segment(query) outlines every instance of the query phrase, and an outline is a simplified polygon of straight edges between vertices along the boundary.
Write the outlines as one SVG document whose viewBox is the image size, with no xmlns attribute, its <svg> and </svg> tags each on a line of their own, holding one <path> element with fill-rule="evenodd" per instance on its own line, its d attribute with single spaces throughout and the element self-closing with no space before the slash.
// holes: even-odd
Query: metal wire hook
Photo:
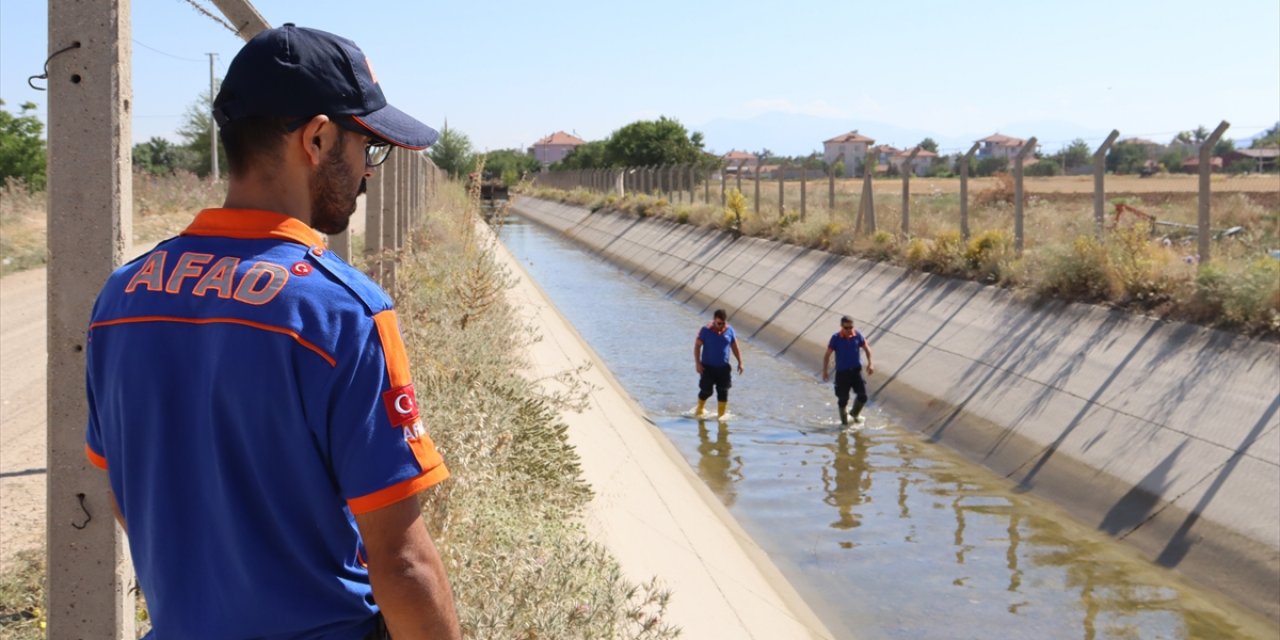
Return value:
<svg viewBox="0 0 1280 640">
<path fill-rule="evenodd" d="M 71 524 L 74 528 L 82 530 L 87 527 L 88 523 L 93 519 L 85 504 L 86 493 L 77 493 L 76 496 L 79 501 L 79 505 L 85 515 L 85 519 L 83 523 L 79 524 L 72 522 Z"/>
<path fill-rule="evenodd" d="M 32 82 L 37 79 L 42 79 L 47 81 L 49 72 L 48 67 L 49 62 L 55 57 L 61 54 L 71 50 L 80 48 L 81 44 L 79 41 L 74 41 L 72 44 L 51 54 L 47 59 L 44 65 L 44 73 L 39 75 L 33 75 L 28 78 L 28 83 L 31 88 L 38 91 L 46 91 L 48 87 L 39 87 Z"/>
</svg>

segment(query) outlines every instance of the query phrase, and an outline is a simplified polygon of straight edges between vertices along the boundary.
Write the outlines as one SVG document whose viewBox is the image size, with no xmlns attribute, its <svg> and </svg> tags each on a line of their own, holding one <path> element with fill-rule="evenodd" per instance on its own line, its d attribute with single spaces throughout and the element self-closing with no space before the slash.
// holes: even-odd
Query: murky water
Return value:
<svg viewBox="0 0 1280 640">
<path fill-rule="evenodd" d="M 683 418 L 696 402 L 697 378 L 691 358 L 697 328 L 709 320 L 712 309 L 688 308 L 543 228 L 511 217 L 501 231 L 505 244 L 752 537 L 765 550 L 838 638 L 1277 638 L 1280 630 L 1213 595 L 1191 588 L 1179 576 L 1144 561 L 1130 549 L 1080 525 L 1044 500 L 1014 492 L 1012 485 L 923 438 L 869 404 L 866 424 L 850 432 L 838 426 L 831 386 L 819 381 L 820 361 L 803 370 L 741 333 L 746 373 L 735 378 L 728 405 L 733 418 L 727 425 Z"/>
</svg>

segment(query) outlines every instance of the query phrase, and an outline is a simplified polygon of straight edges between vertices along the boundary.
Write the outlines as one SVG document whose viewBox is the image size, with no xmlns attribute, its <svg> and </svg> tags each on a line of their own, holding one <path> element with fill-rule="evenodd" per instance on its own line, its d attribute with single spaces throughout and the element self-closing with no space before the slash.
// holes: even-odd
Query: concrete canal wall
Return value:
<svg viewBox="0 0 1280 640">
<path fill-rule="evenodd" d="M 852 315 L 871 343 L 877 372 L 867 380 L 874 401 L 905 426 L 954 448 L 1020 486 L 1061 505 L 1079 519 L 1139 548 L 1145 555 L 1278 621 L 1280 616 L 1280 345 L 1181 323 L 1160 321 L 1082 304 L 1030 302 L 1007 290 L 902 270 L 898 267 L 675 223 L 522 198 L 512 206 L 521 216 L 556 230 L 680 300 L 709 310 L 725 307 L 741 337 L 766 344 L 818 374 L 826 343 L 842 314 Z"/>
</svg>

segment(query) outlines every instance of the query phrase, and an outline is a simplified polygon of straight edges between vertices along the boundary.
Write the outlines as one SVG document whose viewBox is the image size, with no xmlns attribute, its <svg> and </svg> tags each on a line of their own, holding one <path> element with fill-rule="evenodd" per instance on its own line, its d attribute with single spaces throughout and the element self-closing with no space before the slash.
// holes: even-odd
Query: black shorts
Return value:
<svg viewBox="0 0 1280 640">
<path fill-rule="evenodd" d="M 705 400 L 711 396 L 714 387 L 718 400 L 727 400 L 727 393 L 732 384 L 731 375 L 732 367 L 728 365 L 721 367 L 715 367 L 703 365 L 703 370 L 699 382 L 699 399 Z"/>
</svg>

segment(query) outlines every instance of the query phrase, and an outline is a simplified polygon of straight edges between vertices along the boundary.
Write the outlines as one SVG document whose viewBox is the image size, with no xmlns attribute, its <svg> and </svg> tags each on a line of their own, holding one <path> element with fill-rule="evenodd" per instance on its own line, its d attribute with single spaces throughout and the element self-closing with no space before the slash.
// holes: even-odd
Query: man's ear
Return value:
<svg viewBox="0 0 1280 640">
<path fill-rule="evenodd" d="M 321 163 L 328 145 L 332 144 L 333 130 L 336 126 L 327 115 L 320 114 L 315 116 L 310 120 L 299 130 L 300 134 L 299 144 L 304 155 L 310 165 L 317 166 Z"/>
</svg>

